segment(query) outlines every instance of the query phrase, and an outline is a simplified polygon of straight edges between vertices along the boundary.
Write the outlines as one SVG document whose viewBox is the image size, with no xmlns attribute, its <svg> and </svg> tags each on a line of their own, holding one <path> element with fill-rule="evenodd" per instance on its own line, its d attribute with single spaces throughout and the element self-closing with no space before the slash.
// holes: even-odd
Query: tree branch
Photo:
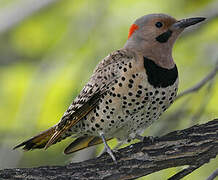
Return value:
<svg viewBox="0 0 218 180">
<path fill-rule="evenodd" d="M 115 155 L 117 159 L 118 163 L 114 164 L 111 158 L 107 153 L 98 158 L 78 163 L 72 163 L 65 166 L 48 166 L 32 168 L 20 168 L 0 170 L 0 177 L 4 179 L 82 179 L 132 179 L 144 176 L 168 168 L 188 165 L 189 167 L 173 176 L 170 180 L 175 180 L 180 179 L 211 160 L 211 159 L 216 157 L 218 153 L 218 118 L 205 124 L 192 126 L 192 127 L 182 130 L 175 131 L 161 137 L 156 137 L 152 142 L 140 142 L 119 150 Z"/>
<path fill-rule="evenodd" d="M 211 81 L 216 75 L 218 71 L 218 59 L 215 67 L 206 77 L 205 77 L 198 83 L 192 87 L 188 89 L 177 95 L 176 100 L 180 98 L 185 95 L 195 92 L 202 88 L 205 84 Z"/>
<path fill-rule="evenodd" d="M 218 175 L 218 169 L 217 169 L 206 179 L 209 180 L 214 180 Z"/>
<path fill-rule="evenodd" d="M 177 180 L 181 179 L 187 175 L 191 173 L 195 170 L 199 168 L 201 166 L 189 166 L 189 167 L 179 172 L 168 179 L 169 180 Z"/>
</svg>

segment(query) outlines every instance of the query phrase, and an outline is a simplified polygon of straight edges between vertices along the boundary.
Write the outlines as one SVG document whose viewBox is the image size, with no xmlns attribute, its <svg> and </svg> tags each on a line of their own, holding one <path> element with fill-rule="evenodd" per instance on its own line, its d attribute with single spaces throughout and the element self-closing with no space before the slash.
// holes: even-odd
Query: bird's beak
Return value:
<svg viewBox="0 0 218 180">
<path fill-rule="evenodd" d="M 172 25 L 170 29 L 174 30 L 179 29 L 183 29 L 190 26 L 194 25 L 205 20 L 207 18 L 201 17 L 197 17 L 193 18 L 189 18 L 180 20 L 176 22 Z"/>
</svg>

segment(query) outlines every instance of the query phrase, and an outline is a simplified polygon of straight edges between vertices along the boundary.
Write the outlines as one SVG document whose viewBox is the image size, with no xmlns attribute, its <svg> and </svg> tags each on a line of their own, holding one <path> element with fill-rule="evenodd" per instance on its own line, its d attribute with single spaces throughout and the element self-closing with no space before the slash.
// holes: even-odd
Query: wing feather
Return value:
<svg viewBox="0 0 218 180">
<path fill-rule="evenodd" d="M 109 55 L 105 58 L 99 63 L 89 81 L 85 86 L 81 92 L 76 98 L 65 113 L 61 120 L 57 125 L 55 132 L 46 145 L 45 148 L 47 148 L 61 139 L 63 134 L 73 126 L 76 124 L 83 118 L 91 111 L 96 107 L 103 94 L 104 94 L 115 81 L 117 79 L 121 76 L 118 66 L 122 66 L 122 63 L 130 61 L 133 59 L 133 55 L 125 50 L 118 50 Z"/>
</svg>

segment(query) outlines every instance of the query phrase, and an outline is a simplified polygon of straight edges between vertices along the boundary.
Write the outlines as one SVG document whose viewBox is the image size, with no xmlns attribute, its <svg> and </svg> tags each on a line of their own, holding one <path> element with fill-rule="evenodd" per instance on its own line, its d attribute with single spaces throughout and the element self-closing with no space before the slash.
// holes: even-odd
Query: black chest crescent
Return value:
<svg viewBox="0 0 218 180">
<path fill-rule="evenodd" d="M 144 58 L 144 65 L 146 72 L 148 80 L 149 83 L 155 88 L 159 87 L 164 88 L 170 86 L 174 84 L 178 77 L 178 71 L 176 65 L 171 69 L 169 69 L 163 68 L 154 63 L 155 62 L 145 57 Z"/>
</svg>

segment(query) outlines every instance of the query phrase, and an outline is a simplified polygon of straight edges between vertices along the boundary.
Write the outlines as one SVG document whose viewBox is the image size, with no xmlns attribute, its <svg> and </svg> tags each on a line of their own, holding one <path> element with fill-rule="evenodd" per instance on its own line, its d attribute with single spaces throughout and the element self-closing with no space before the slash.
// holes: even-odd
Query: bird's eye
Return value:
<svg viewBox="0 0 218 180">
<path fill-rule="evenodd" d="M 161 28 L 163 25 L 164 24 L 160 22 L 156 22 L 155 26 L 158 28 Z"/>
</svg>

